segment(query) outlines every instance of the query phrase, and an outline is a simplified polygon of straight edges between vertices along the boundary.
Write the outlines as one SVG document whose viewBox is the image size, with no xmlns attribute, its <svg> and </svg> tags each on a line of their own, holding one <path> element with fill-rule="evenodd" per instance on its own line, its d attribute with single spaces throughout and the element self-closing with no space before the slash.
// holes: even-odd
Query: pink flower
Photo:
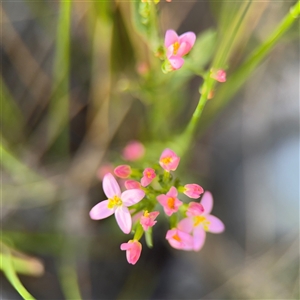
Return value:
<svg viewBox="0 0 300 300">
<path fill-rule="evenodd" d="M 173 213 L 178 211 L 179 206 L 183 205 L 182 204 L 182 202 L 178 199 L 177 198 L 178 193 L 176 188 L 172 186 L 169 191 L 166 195 L 162 194 L 158 196 L 157 197 L 158 202 L 163 206 L 165 213 L 169 216 L 171 216 Z"/>
<path fill-rule="evenodd" d="M 182 67 L 184 60 L 182 57 L 188 53 L 190 51 L 194 44 L 196 39 L 196 35 L 192 32 L 187 32 L 179 36 L 177 34 L 174 30 L 167 30 L 165 36 L 165 40 L 164 44 L 167 49 L 167 58 L 171 65 L 173 70 L 176 70 Z"/>
<path fill-rule="evenodd" d="M 213 207 L 213 200 L 212 196 L 210 192 L 206 191 L 203 196 L 200 204 L 194 202 L 190 203 L 187 212 L 188 217 L 182 220 L 178 224 L 178 229 L 179 229 L 187 233 L 193 233 L 194 244 L 193 247 L 194 251 L 199 251 L 204 244 L 206 236 L 206 231 L 213 233 L 220 233 L 224 231 L 225 227 L 222 221 L 216 217 L 210 214 Z M 202 213 L 202 209 L 196 204 L 203 206 L 204 211 Z"/>
<path fill-rule="evenodd" d="M 145 232 L 146 231 L 147 231 L 149 227 L 152 227 L 158 222 L 154 219 L 159 215 L 159 212 L 158 211 L 150 212 L 150 213 L 146 210 L 140 220 L 140 222 Z"/>
<path fill-rule="evenodd" d="M 141 185 L 138 181 L 132 180 L 126 180 L 124 184 L 127 190 L 134 189 L 141 189 Z"/>
<path fill-rule="evenodd" d="M 170 171 L 174 171 L 177 169 L 180 159 L 181 158 L 177 156 L 176 153 L 171 150 L 167 148 L 162 152 L 162 153 L 159 160 L 159 163 L 163 169 L 169 172 Z"/>
<path fill-rule="evenodd" d="M 122 155 L 125 160 L 130 161 L 134 161 L 138 160 L 144 156 L 145 152 L 145 148 L 143 144 L 138 141 L 132 141 L 128 143 L 123 150 L 123 151 Z"/>
<path fill-rule="evenodd" d="M 140 257 L 142 249 L 142 247 L 141 243 L 136 240 L 129 240 L 128 243 L 122 243 L 120 247 L 121 250 L 126 250 L 126 254 L 127 260 L 129 264 L 135 265 L 138 260 Z"/>
<path fill-rule="evenodd" d="M 131 167 L 128 165 L 120 165 L 118 166 L 114 169 L 114 171 L 115 175 L 119 177 L 120 178 L 128 178 L 130 176 L 131 172 Z"/>
<path fill-rule="evenodd" d="M 148 186 L 156 176 L 155 171 L 154 169 L 150 168 L 146 168 L 143 172 L 143 176 L 141 180 L 141 185 L 144 187 Z"/>
<path fill-rule="evenodd" d="M 145 195 L 144 191 L 137 189 L 133 189 L 125 191 L 122 194 L 118 184 L 116 180 L 110 172 L 104 176 L 103 183 L 103 189 L 108 199 L 101 202 L 97 204 L 91 209 L 90 213 L 90 217 L 95 220 L 98 220 L 106 218 L 115 213 L 115 217 L 118 224 L 122 231 L 127 234 L 131 231 L 132 221 L 130 213 L 127 207 L 131 206 L 137 203 L 142 200 Z"/>
<path fill-rule="evenodd" d="M 221 70 L 211 70 L 211 72 L 210 77 L 218 81 L 219 82 L 226 82 L 226 72 L 224 70 L 220 69 Z"/>
<path fill-rule="evenodd" d="M 166 238 L 172 247 L 179 250 L 185 250 L 190 251 L 188 250 L 193 250 L 193 237 L 189 234 L 185 232 L 178 229 L 179 228 L 175 228 L 167 231 Z"/>
<path fill-rule="evenodd" d="M 192 198 L 196 199 L 200 197 L 200 196 L 204 191 L 202 187 L 200 185 L 196 184 L 186 184 L 184 187 L 184 194 L 191 198 Z"/>
</svg>

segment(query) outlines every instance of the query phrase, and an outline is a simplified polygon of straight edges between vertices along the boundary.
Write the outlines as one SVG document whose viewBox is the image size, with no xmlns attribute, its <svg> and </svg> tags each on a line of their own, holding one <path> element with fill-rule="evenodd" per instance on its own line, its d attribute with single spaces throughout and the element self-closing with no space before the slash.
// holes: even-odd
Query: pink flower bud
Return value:
<svg viewBox="0 0 300 300">
<path fill-rule="evenodd" d="M 219 82 L 226 82 L 226 72 L 224 70 L 220 69 L 221 70 L 212 70 L 211 73 L 210 77 L 218 81 Z"/>
<path fill-rule="evenodd" d="M 128 165 L 121 165 L 117 167 L 114 170 L 115 175 L 121 178 L 128 178 L 130 176 L 131 172 L 131 167 Z"/>
<path fill-rule="evenodd" d="M 126 180 L 124 184 L 127 190 L 132 189 L 141 189 L 141 185 L 138 181 L 132 180 Z"/>
<path fill-rule="evenodd" d="M 197 216 L 201 215 L 204 211 L 204 208 L 202 204 L 195 202 L 190 202 L 187 210 L 186 215 L 189 217 Z"/>
<path fill-rule="evenodd" d="M 192 198 L 196 199 L 200 197 L 200 196 L 204 191 L 202 187 L 200 185 L 196 184 L 186 184 L 184 187 L 184 194 L 191 198 Z"/>
<path fill-rule="evenodd" d="M 128 143 L 123 150 L 123 151 L 122 155 L 125 160 L 130 161 L 134 161 L 138 160 L 144 156 L 145 152 L 145 148 L 143 144 L 137 141 L 132 141 Z"/>
<path fill-rule="evenodd" d="M 144 187 L 148 186 L 156 176 L 155 171 L 155 170 L 151 168 L 147 168 L 143 171 L 143 175 L 144 175 L 141 180 L 141 185 Z"/>
<path fill-rule="evenodd" d="M 122 243 L 120 247 L 121 250 L 126 250 L 126 254 L 127 260 L 129 264 L 135 265 L 138 260 L 140 257 L 142 249 L 142 247 L 141 243 L 136 240 L 129 240 L 128 243 Z"/>
</svg>

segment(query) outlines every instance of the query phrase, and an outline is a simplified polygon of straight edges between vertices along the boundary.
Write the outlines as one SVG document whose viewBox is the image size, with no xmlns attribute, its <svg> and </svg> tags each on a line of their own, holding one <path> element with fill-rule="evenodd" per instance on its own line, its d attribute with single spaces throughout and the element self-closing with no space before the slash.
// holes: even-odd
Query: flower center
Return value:
<svg viewBox="0 0 300 300">
<path fill-rule="evenodd" d="M 176 55 L 178 50 L 180 46 L 181 45 L 177 42 L 176 41 L 173 45 L 173 54 Z"/>
<path fill-rule="evenodd" d="M 149 170 L 146 174 L 146 176 L 150 179 L 152 175 L 152 174 Z"/>
<path fill-rule="evenodd" d="M 149 213 L 146 209 L 144 212 L 144 217 L 149 217 L 150 214 Z"/>
<path fill-rule="evenodd" d="M 203 224 L 202 225 L 204 229 L 204 230 L 208 231 L 209 229 L 210 222 L 203 216 L 195 216 L 194 219 L 194 227 L 198 226 L 199 224 Z"/>
<path fill-rule="evenodd" d="M 175 200 L 173 197 L 169 197 L 167 200 L 167 204 L 169 208 L 174 209 L 175 207 L 174 208 Z"/>
<path fill-rule="evenodd" d="M 122 205 L 122 201 L 118 196 L 114 196 L 113 198 L 108 199 L 109 201 L 107 207 L 110 209 L 115 208 L 113 207 L 118 206 Z"/>
<path fill-rule="evenodd" d="M 172 162 L 172 158 L 170 157 L 165 157 L 161 159 L 161 162 L 165 164 L 168 164 Z"/>
<path fill-rule="evenodd" d="M 173 237 L 173 239 L 179 242 L 181 242 L 181 239 L 176 233 Z"/>
</svg>

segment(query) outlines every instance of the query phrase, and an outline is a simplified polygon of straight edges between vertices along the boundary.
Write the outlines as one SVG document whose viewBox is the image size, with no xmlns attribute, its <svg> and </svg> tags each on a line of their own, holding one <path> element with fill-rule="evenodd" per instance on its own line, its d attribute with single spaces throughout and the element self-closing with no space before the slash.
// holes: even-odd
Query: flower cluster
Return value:
<svg viewBox="0 0 300 300">
<path fill-rule="evenodd" d="M 131 264 L 135 264 L 138 260 L 141 254 L 142 246 L 139 241 L 144 233 L 148 247 L 152 247 L 152 227 L 157 223 L 156 219 L 162 210 L 170 222 L 170 229 L 166 233 L 166 239 L 173 248 L 181 250 L 195 251 L 199 251 L 204 244 L 206 236 L 206 232 L 221 233 L 224 229 L 224 224 L 216 217 L 210 214 L 213 206 L 213 199 L 211 193 L 207 191 L 205 193 L 201 186 L 196 183 L 181 185 L 179 179 L 175 177 L 173 172 L 177 169 L 180 159 L 172 149 L 165 149 L 160 156 L 159 163 L 144 169 L 136 169 L 132 168 L 128 165 L 119 165 L 113 170 L 114 174 L 122 180 L 126 190 L 122 192 L 119 184 L 114 176 L 110 173 L 105 174 L 103 178 L 103 189 L 107 199 L 99 203 L 92 208 L 90 212 L 90 217 L 95 220 L 104 219 L 114 214 L 118 225 L 125 234 L 134 233 L 134 237 L 126 243 L 121 244 L 121 249 L 126 251 L 127 261 Z M 123 153 L 123 158 L 132 161 L 140 159 L 144 154 L 144 148 L 136 142 L 130 145 L 132 153 L 126 147 Z M 194 201 L 187 203 L 179 199 L 181 193 L 192 199 L 198 199 L 203 194 L 200 202 Z M 128 179 L 124 182 L 124 178 Z"/>
</svg>

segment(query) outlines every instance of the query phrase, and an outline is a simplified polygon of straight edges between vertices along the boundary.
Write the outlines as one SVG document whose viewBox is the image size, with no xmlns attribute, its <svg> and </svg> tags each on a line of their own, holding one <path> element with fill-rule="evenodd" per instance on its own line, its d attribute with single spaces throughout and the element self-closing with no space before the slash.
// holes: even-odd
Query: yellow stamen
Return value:
<svg viewBox="0 0 300 300">
<path fill-rule="evenodd" d="M 150 214 L 149 213 L 146 209 L 144 212 L 144 217 L 149 217 Z"/>
<path fill-rule="evenodd" d="M 152 176 L 151 172 L 146 172 L 146 176 L 149 178 L 151 178 L 151 174 Z"/>
<path fill-rule="evenodd" d="M 209 229 L 210 222 L 203 216 L 195 216 L 194 219 L 194 227 L 198 226 L 201 223 L 204 229 L 204 230 L 208 231 Z"/>
<path fill-rule="evenodd" d="M 167 201 L 167 204 L 169 208 L 174 209 L 175 199 L 173 197 L 169 197 Z"/>
<path fill-rule="evenodd" d="M 110 209 L 115 208 L 113 207 L 118 206 L 122 205 L 122 201 L 118 196 L 114 196 L 113 198 L 108 199 L 109 201 L 107 207 Z"/>
<path fill-rule="evenodd" d="M 181 242 L 181 238 L 176 234 L 173 236 L 173 240 L 174 239 L 177 241 Z"/>
<path fill-rule="evenodd" d="M 173 54 L 176 55 L 178 50 L 180 46 L 181 45 L 177 42 L 176 41 L 173 45 Z"/>
<path fill-rule="evenodd" d="M 165 164 L 168 164 L 172 162 L 172 158 L 170 157 L 165 157 L 161 159 L 161 162 Z"/>
</svg>

